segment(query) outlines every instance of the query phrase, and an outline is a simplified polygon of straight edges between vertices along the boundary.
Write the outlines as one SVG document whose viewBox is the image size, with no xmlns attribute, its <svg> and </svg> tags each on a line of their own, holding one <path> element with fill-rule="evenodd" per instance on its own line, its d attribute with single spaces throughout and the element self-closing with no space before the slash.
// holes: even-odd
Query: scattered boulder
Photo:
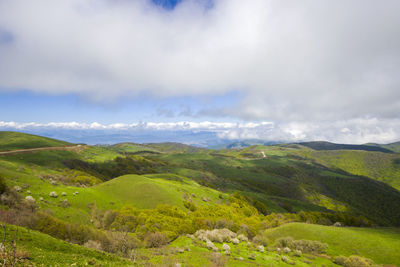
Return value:
<svg viewBox="0 0 400 267">
<path fill-rule="evenodd" d="M 229 245 L 224 243 L 222 247 L 224 251 L 229 250 L 230 250 L 230 246 Z"/>
<path fill-rule="evenodd" d="M 244 234 L 239 234 L 237 238 L 241 241 L 246 241 L 247 243 L 248 239 Z"/>
<path fill-rule="evenodd" d="M 286 253 L 290 253 L 291 251 L 292 250 L 288 247 L 286 247 L 282 250 Z"/>
<path fill-rule="evenodd" d="M 281 248 L 278 247 L 277 250 L 278 254 L 279 253 L 281 252 Z"/>
<path fill-rule="evenodd" d="M 39 200 L 42 201 L 45 199 L 42 197 L 40 197 Z"/>
<path fill-rule="evenodd" d="M 241 261 L 245 260 L 242 258 L 244 257 L 242 257 L 237 258 Z"/>
<path fill-rule="evenodd" d="M 33 197 L 29 195 L 30 196 L 26 196 L 25 199 L 27 201 L 32 202 L 36 202 L 36 201 Z"/>
<path fill-rule="evenodd" d="M 340 222 L 336 222 L 332 225 L 335 227 L 343 227 L 343 224 Z"/>
<path fill-rule="evenodd" d="M 185 249 L 184 251 L 184 248 L 178 248 L 177 251 L 179 253 L 184 253 Z"/>
<path fill-rule="evenodd" d="M 240 244 L 238 243 L 240 242 L 238 238 L 234 238 L 231 240 L 234 245 Z"/>
<path fill-rule="evenodd" d="M 202 201 L 207 202 L 207 199 L 204 197 L 202 197 Z"/>
<path fill-rule="evenodd" d="M 248 258 L 252 260 L 255 260 L 256 258 L 256 254 L 254 253 L 250 254 L 249 254 Z"/>
<path fill-rule="evenodd" d="M 65 196 L 67 195 L 66 192 L 61 192 L 63 193 L 60 195 Z"/>
<path fill-rule="evenodd" d="M 58 196 L 58 194 L 54 191 L 53 191 L 49 193 L 49 196 L 55 198 L 59 197 Z"/>
<path fill-rule="evenodd" d="M 265 249 L 263 245 L 259 245 L 258 247 L 257 245 L 257 249 L 258 251 L 263 253 Z"/>
<path fill-rule="evenodd" d="M 53 180 L 50 180 L 50 183 L 54 186 L 58 185 L 57 184 L 57 181 Z"/>
<path fill-rule="evenodd" d="M 69 204 L 68 199 L 64 199 L 61 203 L 61 206 L 65 208 L 69 207 L 70 206 L 70 202 Z"/>
<path fill-rule="evenodd" d="M 224 243 L 222 247 L 224 251 L 224 252 L 226 255 L 230 255 L 231 253 L 230 246 L 228 244 Z"/>
<path fill-rule="evenodd" d="M 302 253 L 302 251 L 297 249 L 295 250 L 294 251 L 294 255 L 298 257 L 301 257 Z"/>
<path fill-rule="evenodd" d="M 22 192 L 22 188 L 19 186 L 14 186 L 14 190 L 17 192 Z"/>
<path fill-rule="evenodd" d="M 195 232 L 194 236 L 201 240 L 201 241 L 205 241 L 209 240 L 211 241 L 220 243 L 225 242 L 230 242 L 232 238 L 236 238 L 236 234 L 228 229 L 215 229 L 211 230 L 199 230 Z"/>
<path fill-rule="evenodd" d="M 214 250 L 214 248 L 216 248 L 214 244 L 209 240 L 207 240 L 206 243 L 206 247 L 209 249 Z"/>
<path fill-rule="evenodd" d="M 175 263 L 174 267 L 180 267 L 183 266 L 179 263 Z"/>
<path fill-rule="evenodd" d="M 281 259 L 283 262 L 288 263 L 289 263 L 289 258 L 285 256 L 282 256 Z"/>
<path fill-rule="evenodd" d="M 26 193 L 31 194 L 31 191 L 29 190 L 26 191 L 28 192 Z"/>
</svg>

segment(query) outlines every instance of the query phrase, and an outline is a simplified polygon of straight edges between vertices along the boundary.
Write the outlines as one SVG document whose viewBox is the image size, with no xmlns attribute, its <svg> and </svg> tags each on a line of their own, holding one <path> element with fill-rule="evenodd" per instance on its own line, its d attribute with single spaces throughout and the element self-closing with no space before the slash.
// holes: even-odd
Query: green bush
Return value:
<svg viewBox="0 0 400 267">
<path fill-rule="evenodd" d="M 167 236 L 164 234 L 160 232 L 156 232 L 154 233 L 150 233 L 146 236 L 145 241 L 146 246 L 149 247 L 154 248 L 163 246 L 167 244 L 168 240 Z"/>
<path fill-rule="evenodd" d="M 345 266 L 345 263 L 347 259 L 347 257 L 343 256 L 336 256 L 333 261 L 334 263 L 338 265 Z"/>
<path fill-rule="evenodd" d="M 326 253 L 326 250 L 328 246 L 326 243 L 322 243 L 318 241 L 308 240 L 295 240 L 292 245 L 294 249 L 300 250 L 301 251 L 305 253 L 316 254 L 321 254 Z"/>
<path fill-rule="evenodd" d="M 369 259 L 354 255 L 348 257 L 344 263 L 344 266 L 347 267 L 366 267 L 373 266 L 373 261 Z"/>
<path fill-rule="evenodd" d="M 266 235 L 264 231 L 263 233 L 260 233 L 253 238 L 253 242 L 260 245 L 267 246 L 269 244 L 269 240 Z"/>
<path fill-rule="evenodd" d="M 293 247 L 293 242 L 294 242 L 292 237 L 282 237 L 284 238 L 280 238 L 275 241 L 275 245 L 278 247 L 282 248 L 287 247 Z"/>
</svg>

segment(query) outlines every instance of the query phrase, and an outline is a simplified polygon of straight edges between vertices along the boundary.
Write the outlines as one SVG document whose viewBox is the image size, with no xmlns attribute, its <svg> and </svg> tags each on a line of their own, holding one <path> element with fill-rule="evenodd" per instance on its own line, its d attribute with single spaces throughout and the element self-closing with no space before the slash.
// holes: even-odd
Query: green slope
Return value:
<svg viewBox="0 0 400 267">
<path fill-rule="evenodd" d="M 400 229 L 396 228 L 379 228 L 375 229 L 371 228 L 335 227 L 300 223 L 289 223 L 276 228 L 266 230 L 265 234 L 272 242 L 279 238 L 290 236 L 297 240 L 302 239 L 315 240 L 323 242 L 328 244 L 327 254 L 335 256 L 342 255 L 347 256 L 354 255 L 358 255 L 369 258 L 380 264 L 391 264 L 400 265 Z"/>
<path fill-rule="evenodd" d="M 317 163 L 322 164 L 330 168 L 338 168 L 352 174 L 366 176 L 386 183 L 399 190 L 400 188 L 400 154 L 393 154 L 377 152 L 355 151 L 337 150 L 339 151 L 312 151 L 304 152 L 304 156 L 314 159 Z"/>
<path fill-rule="evenodd" d="M 72 144 L 67 142 L 48 138 L 24 133 L 16 132 L 4 131 L 0 131 L 0 151 L 7 151 L 21 149 L 25 149 L 45 147 L 67 146 Z"/>
<path fill-rule="evenodd" d="M 92 188 L 92 190 L 106 194 L 111 199 L 124 203 L 128 203 L 138 208 L 154 208 L 160 204 L 168 204 L 183 207 L 183 201 L 185 193 L 189 197 L 193 198 L 193 195 L 196 196 L 195 203 L 201 205 L 203 201 L 200 199 L 204 197 L 214 202 L 218 200 L 219 192 L 215 190 L 201 186 L 189 179 L 175 175 L 169 174 L 156 174 L 152 175 L 127 175 L 119 177 L 99 185 Z"/>
<path fill-rule="evenodd" d="M 99 266 L 133 266 L 132 262 L 126 260 L 113 255 L 84 247 L 79 245 L 71 244 L 42 233 L 24 228 L 11 225 L 6 225 L 6 245 L 17 235 L 18 236 L 17 247 L 29 253 L 29 259 L 22 262 L 20 266 L 73 266 L 72 263 L 76 266 L 94 265 Z M 3 241 L 4 232 L 4 228 L 0 226 L 0 235 Z"/>
</svg>

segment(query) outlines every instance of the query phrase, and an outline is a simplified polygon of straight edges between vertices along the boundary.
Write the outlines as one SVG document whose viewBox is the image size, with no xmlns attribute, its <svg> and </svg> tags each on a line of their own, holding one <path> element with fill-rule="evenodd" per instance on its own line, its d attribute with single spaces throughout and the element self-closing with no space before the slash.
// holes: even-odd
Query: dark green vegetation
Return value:
<svg viewBox="0 0 400 267">
<path fill-rule="evenodd" d="M 176 263 L 198 266 L 215 265 L 247 266 L 254 264 L 270 266 L 286 266 L 294 263 L 299 266 L 317 265 L 335 266 L 334 261 L 346 266 L 363 266 L 359 262 L 369 262 L 368 258 L 379 264 L 400 264 L 400 233 L 396 227 L 400 227 L 400 154 L 344 148 L 321 150 L 298 144 L 265 146 L 257 145 L 239 149 L 208 150 L 175 143 L 147 144 L 124 143 L 113 146 L 86 146 L 73 150 L 46 150 L 17 154 L 0 155 L 0 219 L 11 229 L 18 229 L 8 224 L 20 225 L 21 239 L 19 243 L 21 265 L 28 263 L 53 265 L 56 257 L 70 258 L 65 265 L 91 263 L 105 266 L 144 265 L 170 265 Z M 249 240 L 249 244 L 244 239 L 235 245 L 234 236 L 225 239 L 217 236 L 213 244 L 219 252 L 214 254 L 206 241 L 198 237 L 189 236 L 200 230 L 224 229 Z M 21 141 L 15 149 L 23 148 L 41 137 L 3 132 L 1 140 L 11 140 L 16 134 Z M 53 140 L 45 146 L 62 146 L 60 141 Z M 228 253 L 224 251 L 222 242 L 228 243 L 231 249 Z M 49 243 L 60 249 L 49 252 Z M 347 227 L 332 227 L 337 222 Z M 9 146 L 7 142 L 2 142 L 0 148 Z M 265 246 L 265 252 L 260 251 L 259 245 Z M 9 250 L 14 247 L 8 238 Z M 380 246 L 375 251 L 373 245 Z"/>
<path fill-rule="evenodd" d="M 392 149 L 387 149 L 381 146 L 377 145 L 360 145 L 340 144 L 336 144 L 328 142 L 316 141 L 312 142 L 307 142 L 299 143 L 300 145 L 316 150 L 354 150 L 373 151 L 389 153 L 393 153 Z"/>
</svg>

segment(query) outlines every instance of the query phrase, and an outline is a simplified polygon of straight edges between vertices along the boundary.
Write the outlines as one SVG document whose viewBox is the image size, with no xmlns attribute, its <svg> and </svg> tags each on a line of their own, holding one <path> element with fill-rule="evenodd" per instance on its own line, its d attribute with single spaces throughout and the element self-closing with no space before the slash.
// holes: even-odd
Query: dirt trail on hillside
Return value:
<svg viewBox="0 0 400 267">
<path fill-rule="evenodd" d="M 78 152 L 78 153 L 87 148 L 87 145 L 76 145 L 72 146 L 68 146 L 50 147 L 44 147 L 27 149 L 23 149 L 8 151 L 0 151 L 0 155 L 6 155 L 13 154 L 26 153 L 38 151 L 49 150 L 62 150 L 73 151 Z"/>
</svg>

